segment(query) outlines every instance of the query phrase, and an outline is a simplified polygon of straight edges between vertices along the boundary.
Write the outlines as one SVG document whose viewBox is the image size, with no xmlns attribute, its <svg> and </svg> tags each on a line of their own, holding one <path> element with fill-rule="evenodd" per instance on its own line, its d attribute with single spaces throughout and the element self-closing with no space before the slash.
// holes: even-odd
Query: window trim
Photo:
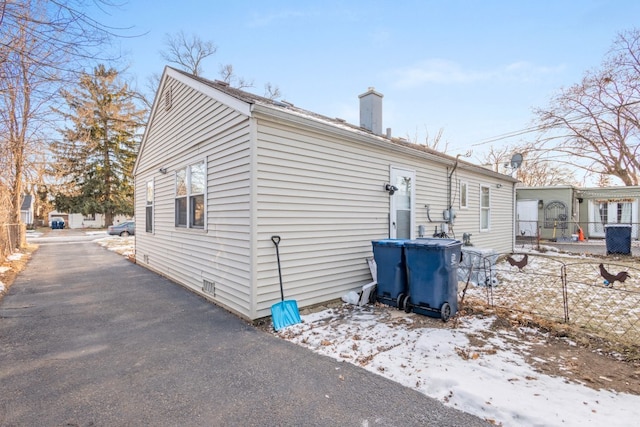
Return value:
<svg viewBox="0 0 640 427">
<path fill-rule="evenodd" d="M 155 186 L 154 179 L 152 178 L 146 183 L 145 210 L 145 231 L 149 233 L 154 233 L 154 216 L 155 210 L 153 206 L 154 202 L 155 194 Z M 151 210 L 151 214 L 149 216 L 148 211 Z"/>
<path fill-rule="evenodd" d="M 479 211 L 480 217 L 479 230 L 482 232 L 487 232 L 491 230 L 491 186 L 487 184 L 480 184 L 479 191 L 480 191 L 479 198 Z M 483 191 L 485 188 L 488 192 L 488 206 L 483 206 Z M 487 218 L 487 227 L 483 229 L 483 212 L 486 212 Z"/>
<path fill-rule="evenodd" d="M 202 230 L 206 230 L 207 220 L 207 191 L 208 187 L 207 180 L 207 163 L 205 159 L 189 164 L 176 170 L 174 177 L 174 228 Z M 202 192 L 193 192 L 192 183 L 192 174 L 193 168 L 201 165 L 203 178 L 202 187 Z M 198 197 L 202 197 L 202 225 L 194 225 L 195 221 L 193 203 Z M 183 196 L 178 194 L 178 176 L 183 170 L 185 175 L 184 182 L 186 192 Z M 179 201 L 185 205 L 184 210 L 185 218 L 184 223 L 179 223 L 179 214 L 178 205 Z"/>
<path fill-rule="evenodd" d="M 459 205 L 460 209 L 468 209 L 469 205 L 469 185 L 468 181 L 464 180 L 459 180 Z M 464 205 L 463 202 L 463 194 L 464 193 Z M 463 188 L 464 188 L 464 192 L 463 192 Z"/>
</svg>

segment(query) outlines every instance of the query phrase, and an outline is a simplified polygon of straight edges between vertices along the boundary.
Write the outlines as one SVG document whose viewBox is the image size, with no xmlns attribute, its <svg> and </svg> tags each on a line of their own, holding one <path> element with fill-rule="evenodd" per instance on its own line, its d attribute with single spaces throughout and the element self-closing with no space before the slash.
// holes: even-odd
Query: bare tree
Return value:
<svg viewBox="0 0 640 427">
<path fill-rule="evenodd" d="M 215 54 L 217 50 L 217 46 L 213 42 L 203 40 L 196 35 L 188 36 L 182 31 L 174 34 L 166 34 L 165 39 L 165 44 L 166 50 L 162 50 L 160 53 L 163 59 L 170 63 L 178 65 L 179 68 L 196 76 L 202 76 L 203 72 L 202 63 L 205 59 Z"/>
<path fill-rule="evenodd" d="M 229 64 L 225 65 L 220 65 L 219 73 L 221 80 L 227 83 L 231 86 L 240 89 L 248 88 L 253 87 L 254 83 L 236 75 L 234 71 L 233 65 Z"/>
<path fill-rule="evenodd" d="M 414 136 L 407 134 L 407 140 L 415 144 L 425 145 L 427 147 L 445 154 L 448 151 L 449 147 L 449 141 L 443 141 L 444 128 L 440 128 L 437 132 L 435 136 L 431 137 L 428 130 L 427 126 L 425 124 L 425 135 L 424 142 L 419 141 L 418 131 L 416 130 Z"/>
<path fill-rule="evenodd" d="M 571 185 L 576 183 L 575 175 L 571 169 L 565 165 L 548 158 L 548 153 L 537 150 L 533 144 L 525 144 L 518 146 L 505 146 L 498 148 L 492 146 L 489 151 L 481 161 L 483 164 L 496 172 L 513 175 L 526 186 L 536 187 L 541 186 L 566 185 Z M 523 157 L 523 163 L 515 170 L 511 167 L 511 160 L 515 153 L 521 154 Z"/>
<path fill-rule="evenodd" d="M 637 123 L 640 112 L 640 92 L 639 87 L 640 71 L 640 34 L 637 30 L 621 34 L 601 69 L 588 72 L 580 83 L 563 90 L 552 99 L 549 108 L 535 110 L 540 125 L 544 132 L 538 144 L 538 148 L 544 150 L 552 150 L 565 156 L 567 163 L 582 169 L 591 174 L 603 174 L 619 178 L 626 185 L 640 185 L 640 128 Z"/>
<path fill-rule="evenodd" d="M 264 97 L 265 97 L 272 100 L 277 99 L 282 97 L 281 91 L 280 90 L 278 86 L 273 85 L 270 83 L 266 83 L 264 87 L 265 87 Z"/>
<path fill-rule="evenodd" d="M 165 40 L 165 49 L 160 52 L 162 58 L 171 64 L 175 65 L 180 69 L 197 76 L 203 77 L 204 72 L 202 65 L 203 61 L 212 56 L 217 52 L 217 46 L 211 41 L 207 41 L 202 39 L 196 35 L 187 36 L 183 31 L 173 34 L 167 34 Z M 237 75 L 232 64 L 219 65 L 218 75 L 221 81 L 228 83 L 232 87 L 240 89 L 250 88 L 254 86 L 254 81 L 246 79 Z M 268 82 L 265 86 L 265 97 L 271 99 L 275 99 L 281 96 L 280 89 L 276 86 Z M 154 93 L 159 83 L 160 77 L 154 74 L 149 80 L 148 85 Z M 145 99 L 145 102 L 148 106 L 152 104 Z"/>
<path fill-rule="evenodd" d="M 101 25 L 83 12 L 86 5 L 85 0 L 63 0 L 57 1 L 35 0 L 3 1 L 0 10 L 0 151 L 3 155 L 3 167 L 0 171 L 0 185 L 10 192 L 9 221 L 17 224 L 20 220 L 20 207 L 23 189 L 23 181 L 31 148 L 47 130 L 51 103 L 58 87 L 80 71 L 82 62 L 100 55 L 97 51 L 112 35 L 111 30 Z M 109 6 L 105 1 L 96 0 L 104 6 Z"/>
</svg>

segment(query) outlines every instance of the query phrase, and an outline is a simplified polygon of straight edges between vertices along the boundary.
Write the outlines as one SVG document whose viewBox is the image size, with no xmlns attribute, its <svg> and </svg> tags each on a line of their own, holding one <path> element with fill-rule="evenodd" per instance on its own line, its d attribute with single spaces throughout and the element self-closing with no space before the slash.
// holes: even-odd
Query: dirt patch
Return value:
<svg viewBox="0 0 640 427">
<path fill-rule="evenodd" d="M 476 341 L 474 345 L 486 344 L 494 334 L 507 332 L 518 341 L 532 344 L 519 352 L 531 366 L 540 373 L 552 376 L 565 378 L 569 382 L 578 383 L 597 390 L 602 389 L 631 394 L 640 395 L 640 349 L 630 347 L 623 347 L 596 336 L 590 335 L 562 324 L 554 324 L 550 322 L 535 322 L 531 318 L 513 315 L 513 313 L 481 310 L 476 307 L 464 310 L 469 314 L 482 312 L 497 316 L 490 330 L 482 337 L 475 336 L 469 338 Z"/>
</svg>

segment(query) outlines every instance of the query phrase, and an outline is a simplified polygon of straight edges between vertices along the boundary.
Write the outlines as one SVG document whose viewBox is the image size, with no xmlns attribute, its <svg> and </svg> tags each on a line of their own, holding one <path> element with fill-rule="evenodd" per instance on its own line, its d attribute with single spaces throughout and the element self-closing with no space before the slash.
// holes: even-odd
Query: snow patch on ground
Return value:
<svg viewBox="0 0 640 427">
<path fill-rule="evenodd" d="M 348 309 L 331 309 L 302 316 L 303 323 L 291 326 L 277 334 L 283 338 L 335 359 L 352 363 L 421 392 L 450 406 L 502 425 L 535 426 L 576 426 L 591 425 L 626 426 L 635 424 L 640 414 L 640 396 L 593 389 L 560 378 L 547 376 L 539 373 L 527 363 L 521 354 L 536 344 L 535 336 L 528 342 L 518 341 L 512 333 L 496 331 L 486 334 L 495 318 L 461 317 L 456 328 L 424 328 L 412 326 L 414 315 L 386 317 L 367 307 L 352 307 Z M 537 334 L 537 331 L 522 329 L 528 334 Z"/>
<path fill-rule="evenodd" d="M 133 256 L 135 253 L 135 236 L 122 237 L 118 236 L 110 236 L 95 240 L 93 241 L 108 249 L 126 257 Z"/>
<path fill-rule="evenodd" d="M 380 313 L 370 306 L 360 307 L 346 305 L 338 309 L 330 309 L 301 316 L 303 323 L 287 327 L 276 335 L 337 360 L 352 363 L 437 399 L 447 405 L 478 416 L 499 425 L 512 426 L 565 426 L 606 425 L 610 427 L 635 425 L 640 415 L 640 396 L 594 389 L 564 379 L 540 374 L 521 355 L 538 343 L 541 333 L 534 328 L 519 328 L 529 339 L 525 342 L 519 340 L 511 333 L 504 331 L 488 331 L 495 318 L 461 317 L 455 328 L 416 327 L 416 315 L 393 310 Z M 95 241 L 99 244 L 126 256 L 134 253 L 135 237 L 109 236 Z M 585 258 L 577 255 L 559 254 L 568 258 Z"/>
<path fill-rule="evenodd" d="M 7 260 L 10 261 L 16 261 L 21 260 L 24 255 L 25 254 L 23 254 L 19 252 L 15 252 L 7 257 Z"/>
</svg>

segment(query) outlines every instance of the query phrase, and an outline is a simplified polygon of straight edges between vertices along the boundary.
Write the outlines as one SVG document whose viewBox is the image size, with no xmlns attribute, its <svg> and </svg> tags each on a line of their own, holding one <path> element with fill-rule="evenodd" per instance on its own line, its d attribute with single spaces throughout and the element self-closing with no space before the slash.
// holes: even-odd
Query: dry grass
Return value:
<svg viewBox="0 0 640 427">
<path fill-rule="evenodd" d="M 39 246 L 31 244 L 27 244 L 26 246 L 13 253 L 9 258 L 0 263 L 0 281 L 4 286 L 0 286 L 0 299 L 4 296 L 20 272 L 25 269 L 27 264 L 31 257 L 31 255 Z"/>
</svg>

